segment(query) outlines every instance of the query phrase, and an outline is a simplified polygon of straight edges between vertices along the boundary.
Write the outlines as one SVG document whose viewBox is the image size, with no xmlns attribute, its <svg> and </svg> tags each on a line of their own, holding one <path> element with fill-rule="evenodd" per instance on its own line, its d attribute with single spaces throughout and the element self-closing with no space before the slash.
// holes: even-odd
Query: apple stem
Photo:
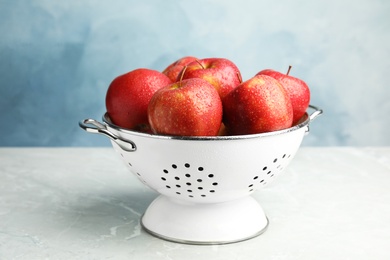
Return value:
<svg viewBox="0 0 390 260">
<path fill-rule="evenodd" d="M 202 64 L 197 58 L 196 61 L 199 65 L 200 65 L 202 69 L 206 69 L 205 68 Z"/>
<path fill-rule="evenodd" d="M 290 71 L 292 67 L 290 64 L 287 72 L 286 75 L 289 75 Z"/>
<path fill-rule="evenodd" d="M 183 76 L 184 78 L 184 74 L 187 68 L 187 66 L 185 66 L 182 71 L 180 76 L 179 85 L 181 87 Z"/>
<path fill-rule="evenodd" d="M 239 80 L 240 83 L 242 83 L 242 77 L 240 73 L 240 72 L 237 71 L 237 76 Z"/>
</svg>

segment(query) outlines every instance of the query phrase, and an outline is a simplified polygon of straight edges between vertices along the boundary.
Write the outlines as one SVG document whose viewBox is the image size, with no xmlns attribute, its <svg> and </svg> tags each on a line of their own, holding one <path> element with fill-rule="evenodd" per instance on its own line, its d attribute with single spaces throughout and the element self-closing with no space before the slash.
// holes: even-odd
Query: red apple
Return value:
<svg viewBox="0 0 390 260">
<path fill-rule="evenodd" d="M 198 58 L 191 56 L 187 56 L 183 57 L 174 62 L 164 69 L 162 73 L 166 75 L 170 78 L 172 82 L 176 82 L 179 77 L 179 75 L 183 68 L 191 62 L 196 60 Z"/>
<path fill-rule="evenodd" d="M 159 89 L 173 82 L 165 75 L 158 71 L 142 68 L 140 68 L 119 76 L 112 81 L 106 93 L 106 106 L 107 112 L 112 122 L 117 125 L 124 128 L 147 131 L 148 127 L 147 108 L 152 95 Z"/>
<path fill-rule="evenodd" d="M 271 77 L 264 75 L 257 75 L 241 84 L 229 93 L 223 100 L 223 121 L 226 126 L 227 130 L 230 135 L 237 135 L 252 134 L 268 132 L 279 130 L 291 127 L 292 123 L 293 115 L 291 102 L 287 92 L 277 80 Z"/>
<path fill-rule="evenodd" d="M 157 134 L 184 136 L 214 136 L 218 134 L 222 120 L 222 102 L 217 92 L 213 86 L 205 80 L 197 78 L 182 80 L 160 89 L 153 96 L 148 107 L 148 114 L 149 122 L 153 132 Z"/>
<path fill-rule="evenodd" d="M 239 70 L 235 64 L 231 61 L 227 59 L 221 58 L 206 58 L 199 60 L 193 61 L 187 65 L 185 69 L 184 68 L 181 75 L 178 76 L 183 78 L 181 79 L 196 78 L 201 78 L 207 81 L 213 85 L 218 92 L 222 100 L 231 90 L 232 90 L 236 87 L 241 83 L 241 75 Z"/>
<path fill-rule="evenodd" d="M 310 102 L 310 91 L 308 85 L 302 80 L 298 78 L 291 76 L 288 74 L 291 68 L 291 65 L 286 75 L 280 72 L 269 69 L 264 70 L 260 71 L 257 75 L 267 75 L 272 77 L 278 80 L 284 87 L 287 91 L 291 100 L 292 105 L 293 109 L 293 123 L 296 123 L 305 114 Z"/>
</svg>

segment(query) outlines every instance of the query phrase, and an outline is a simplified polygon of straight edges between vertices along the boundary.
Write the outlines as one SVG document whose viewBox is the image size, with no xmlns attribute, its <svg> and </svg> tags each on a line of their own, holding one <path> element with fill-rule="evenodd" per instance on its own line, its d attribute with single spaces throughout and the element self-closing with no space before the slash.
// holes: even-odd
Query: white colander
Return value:
<svg viewBox="0 0 390 260">
<path fill-rule="evenodd" d="M 259 203 L 249 195 L 273 181 L 285 168 L 290 162 L 296 153 L 305 134 L 309 132 L 309 123 L 323 112 L 315 106 L 309 106 L 314 111 L 311 115 L 306 114 L 299 123 L 289 129 L 261 134 L 234 136 L 202 137 L 187 137 L 154 135 L 127 130 L 112 124 L 107 114 L 103 116 L 104 124 L 92 119 L 86 119 L 78 124 L 87 132 L 103 134 L 110 138 L 113 146 L 128 167 L 143 183 L 161 194 L 148 207 L 141 220 L 144 229 L 155 236 L 172 241 L 194 244 L 221 244 L 242 241 L 256 236 L 264 232 L 268 225 L 268 220 Z"/>
</svg>

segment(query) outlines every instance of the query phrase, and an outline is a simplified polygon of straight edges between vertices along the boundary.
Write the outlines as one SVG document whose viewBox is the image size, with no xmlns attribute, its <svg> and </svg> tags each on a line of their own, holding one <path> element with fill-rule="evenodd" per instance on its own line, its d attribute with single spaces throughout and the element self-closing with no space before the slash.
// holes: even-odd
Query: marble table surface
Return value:
<svg viewBox="0 0 390 260">
<path fill-rule="evenodd" d="M 162 240 L 147 233 L 140 227 L 140 217 L 157 195 L 130 173 L 112 148 L 0 148 L 0 259 L 163 259 L 167 260 L 176 259 L 338 259 L 390 259 L 390 147 L 355 148 L 351 147 L 302 147 L 286 170 L 275 182 L 251 195 L 261 204 L 268 216 L 270 224 L 266 232 L 255 238 L 234 244 L 201 246 L 181 244 Z"/>
</svg>

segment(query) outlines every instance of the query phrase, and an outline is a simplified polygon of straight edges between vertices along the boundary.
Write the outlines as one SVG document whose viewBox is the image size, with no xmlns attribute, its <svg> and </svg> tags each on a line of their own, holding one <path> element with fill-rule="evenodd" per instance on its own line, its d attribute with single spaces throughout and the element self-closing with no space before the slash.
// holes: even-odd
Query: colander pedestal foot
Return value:
<svg viewBox="0 0 390 260">
<path fill-rule="evenodd" d="M 153 235 L 160 238 L 171 241 L 190 244 L 222 244 L 238 242 L 258 236 L 265 231 L 268 225 L 268 220 L 263 210 L 257 201 L 250 196 L 226 202 L 218 203 L 191 203 L 175 199 L 160 195 L 150 205 L 143 216 L 141 222 L 144 229 Z"/>
</svg>

